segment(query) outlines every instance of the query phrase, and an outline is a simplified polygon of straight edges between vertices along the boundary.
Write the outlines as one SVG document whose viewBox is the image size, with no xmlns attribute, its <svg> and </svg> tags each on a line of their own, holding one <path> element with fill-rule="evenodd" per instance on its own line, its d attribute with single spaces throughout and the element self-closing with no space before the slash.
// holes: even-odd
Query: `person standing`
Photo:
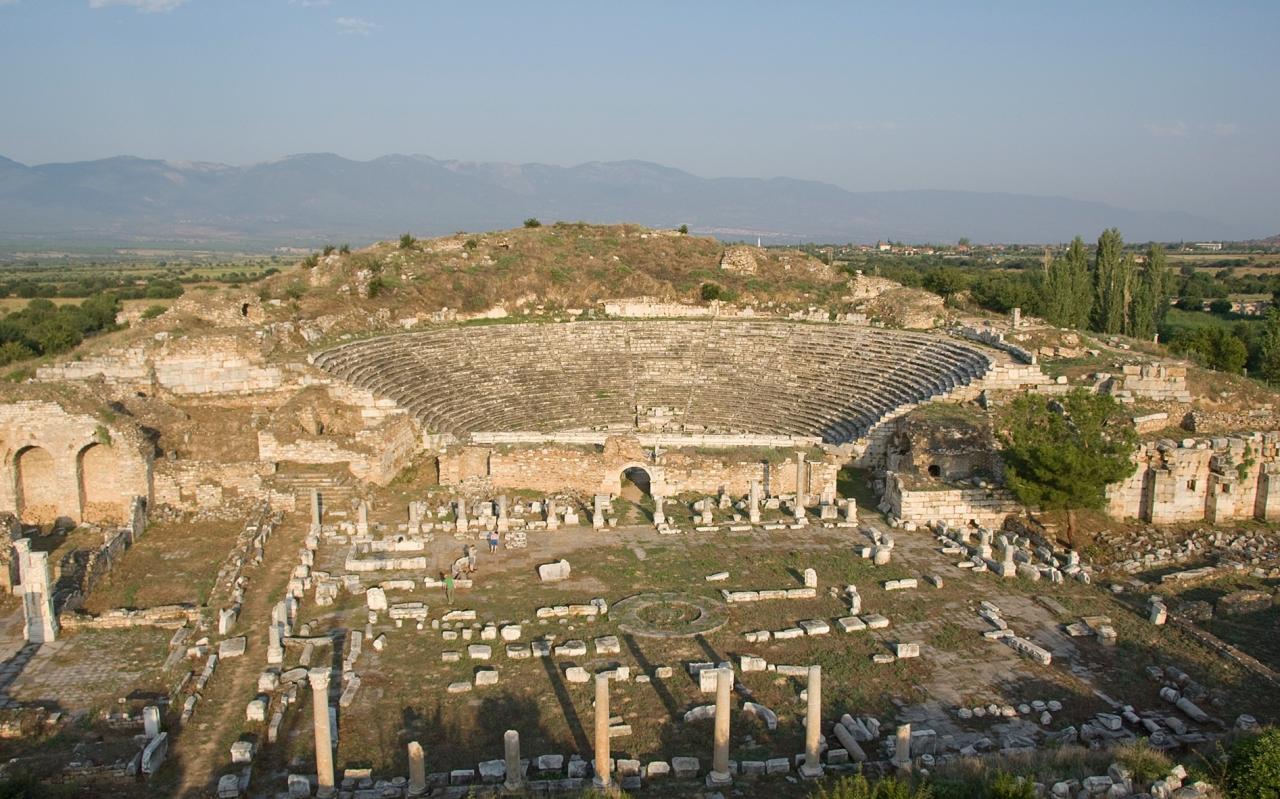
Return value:
<svg viewBox="0 0 1280 799">
<path fill-rule="evenodd" d="M 453 606 L 455 584 L 454 586 L 454 577 L 451 573 L 443 576 L 443 580 L 447 603 L 449 606 Z"/>
<path fill-rule="evenodd" d="M 468 565 L 468 569 L 469 573 L 473 574 L 476 572 L 477 558 L 476 548 L 471 545 L 466 545 L 466 554 Z"/>
<path fill-rule="evenodd" d="M 496 530 L 491 530 L 488 534 L 488 538 L 489 550 L 491 554 L 496 554 L 499 542 L 499 536 Z"/>
</svg>

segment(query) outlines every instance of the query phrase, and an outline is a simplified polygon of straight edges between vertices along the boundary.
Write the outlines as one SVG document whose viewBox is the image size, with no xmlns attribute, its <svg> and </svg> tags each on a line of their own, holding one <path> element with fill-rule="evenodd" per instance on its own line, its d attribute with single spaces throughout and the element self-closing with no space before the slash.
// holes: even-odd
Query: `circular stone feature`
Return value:
<svg viewBox="0 0 1280 799">
<path fill-rule="evenodd" d="M 610 608 L 610 616 L 615 619 L 623 632 L 642 637 L 667 638 L 691 637 L 717 630 L 728 621 L 728 612 L 725 604 L 713 598 L 677 592 L 637 594 L 620 600 Z"/>
</svg>

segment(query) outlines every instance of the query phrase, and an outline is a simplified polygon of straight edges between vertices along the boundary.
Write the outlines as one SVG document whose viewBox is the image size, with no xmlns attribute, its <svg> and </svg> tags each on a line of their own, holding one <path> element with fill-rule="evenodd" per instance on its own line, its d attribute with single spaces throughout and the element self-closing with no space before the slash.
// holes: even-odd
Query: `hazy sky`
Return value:
<svg viewBox="0 0 1280 799">
<path fill-rule="evenodd" d="M 1249 2 L 874 2 L 529 2 L 444 2 L 440 0 L 0 0 L 0 153 L 28 164 L 124 155 L 243 164 L 300 152 L 329 151 L 359 159 L 404 152 L 467 160 L 536 161 L 556 164 L 634 158 L 656 161 L 704 176 L 788 176 L 825 180 L 853 190 L 938 188 L 1062 195 L 1144 209 L 1181 210 L 1237 221 L 1263 232 L 1280 232 L 1280 0 Z"/>
</svg>

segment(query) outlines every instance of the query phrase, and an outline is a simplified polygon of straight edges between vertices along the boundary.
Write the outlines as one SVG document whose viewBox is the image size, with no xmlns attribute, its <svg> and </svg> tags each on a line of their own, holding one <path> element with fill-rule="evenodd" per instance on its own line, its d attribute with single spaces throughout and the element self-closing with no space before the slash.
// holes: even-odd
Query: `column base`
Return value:
<svg viewBox="0 0 1280 799">
<path fill-rule="evenodd" d="M 707 773 L 705 782 L 707 787 L 725 787 L 731 785 L 733 781 L 732 775 L 727 772 L 718 772 L 713 770 Z"/>
<path fill-rule="evenodd" d="M 406 796 L 411 797 L 419 797 L 427 795 L 427 786 L 420 787 L 422 788 L 414 787 L 409 787 L 406 792 Z"/>
<path fill-rule="evenodd" d="M 592 784 L 595 789 L 606 792 L 611 791 L 614 787 L 611 780 L 606 780 L 600 776 L 597 775 L 592 777 Z"/>
<path fill-rule="evenodd" d="M 337 791 L 335 787 L 317 787 L 316 799 L 332 799 L 337 796 Z"/>
<path fill-rule="evenodd" d="M 524 786 L 518 782 L 514 783 L 504 782 L 503 787 L 503 793 L 509 795 L 514 795 L 523 793 Z"/>
<path fill-rule="evenodd" d="M 810 765 L 807 761 L 798 768 L 798 772 L 801 778 L 810 780 L 814 779 L 818 779 L 824 776 L 824 767 L 819 763 Z"/>
</svg>

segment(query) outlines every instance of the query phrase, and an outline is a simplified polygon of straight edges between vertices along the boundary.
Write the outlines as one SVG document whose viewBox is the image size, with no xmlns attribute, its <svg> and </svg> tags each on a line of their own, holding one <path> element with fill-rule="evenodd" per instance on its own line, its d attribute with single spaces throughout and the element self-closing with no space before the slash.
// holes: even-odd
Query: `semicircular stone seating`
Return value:
<svg viewBox="0 0 1280 799">
<path fill-rule="evenodd" d="M 538 432 L 636 428 L 638 409 L 670 408 L 685 431 L 816 436 L 835 444 L 857 440 L 897 407 L 922 402 L 983 377 L 992 361 L 977 349 L 941 336 L 876 328 L 755 320 L 679 321 L 606 321 L 461 327 L 390 335 L 353 342 L 319 353 L 313 362 L 328 373 L 397 402 L 430 430 L 463 438 L 477 431 Z"/>
</svg>

